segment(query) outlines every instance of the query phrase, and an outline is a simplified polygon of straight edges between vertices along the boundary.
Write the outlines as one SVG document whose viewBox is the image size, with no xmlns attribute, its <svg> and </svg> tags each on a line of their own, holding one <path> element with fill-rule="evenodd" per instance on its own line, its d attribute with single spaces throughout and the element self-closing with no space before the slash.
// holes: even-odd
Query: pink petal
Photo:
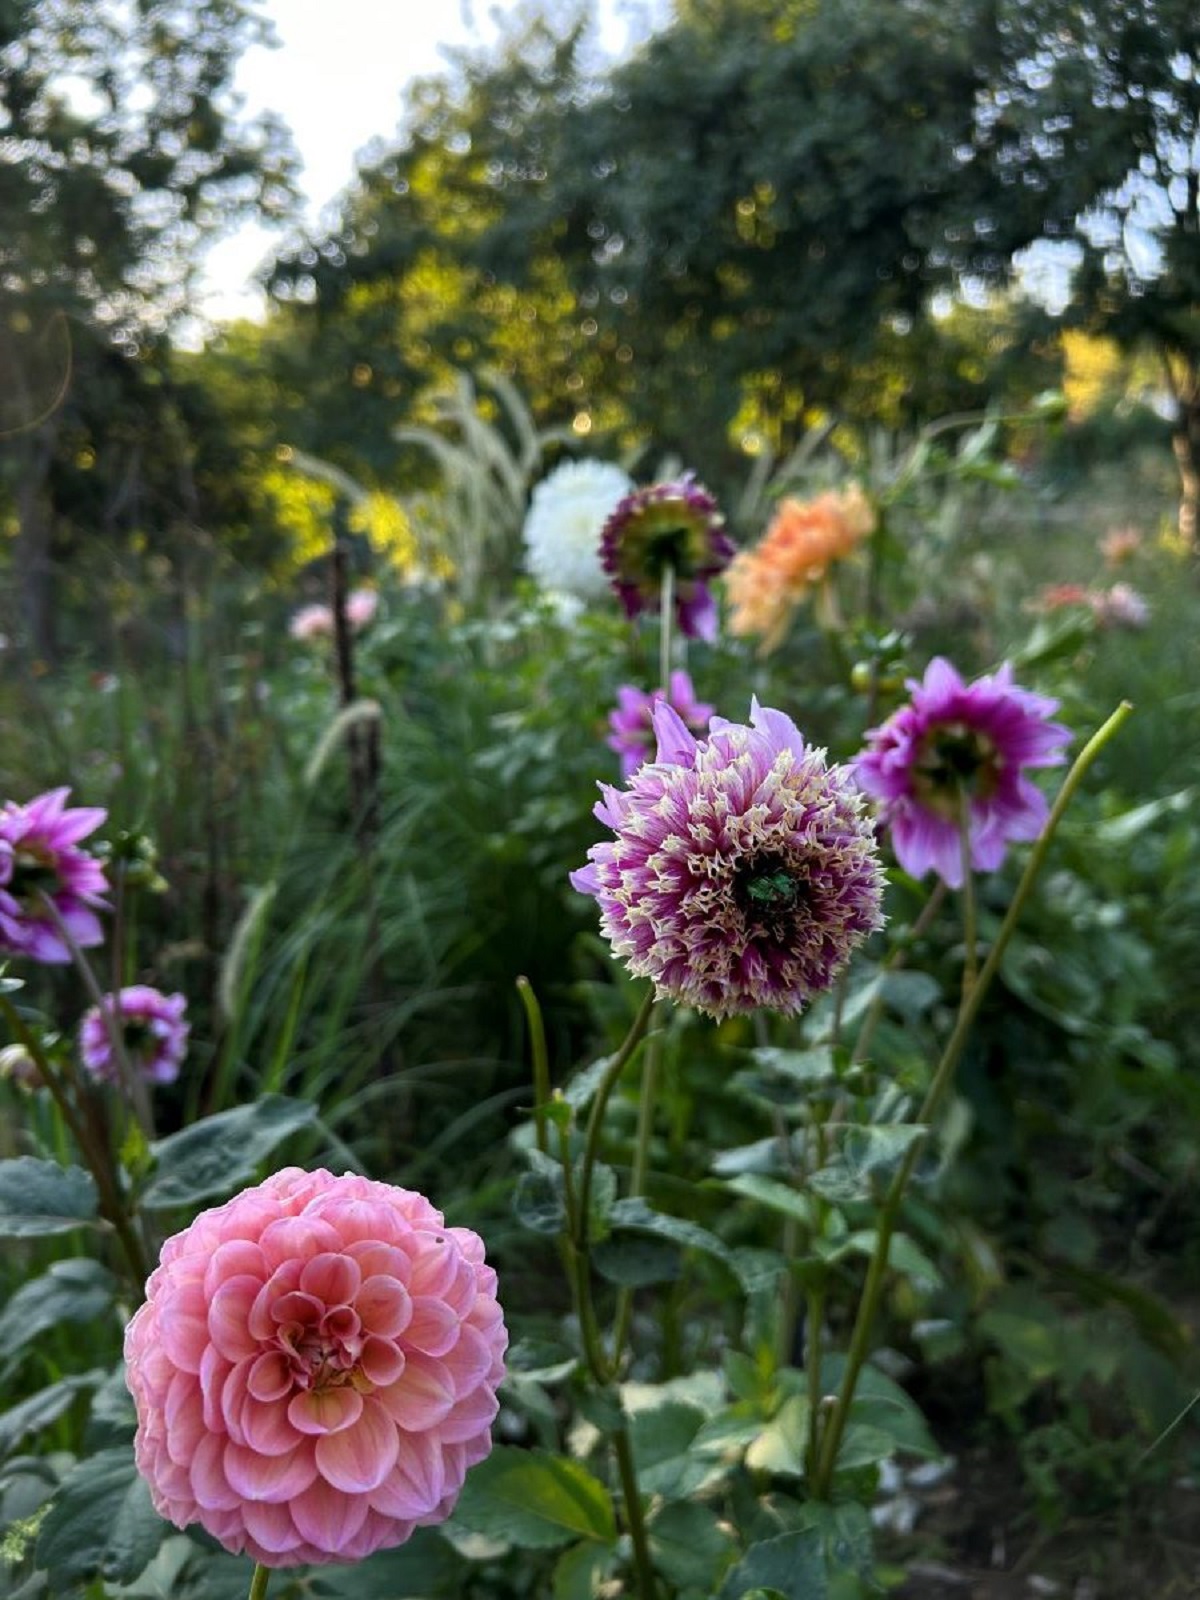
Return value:
<svg viewBox="0 0 1200 1600">
<path fill-rule="evenodd" d="M 277 1400 L 290 1391 L 293 1383 L 293 1375 L 290 1361 L 284 1353 L 276 1350 L 264 1352 L 255 1359 L 248 1374 L 247 1387 L 250 1394 L 260 1401 L 268 1402 Z"/>
<path fill-rule="evenodd" d="M 238 1506 L 241 1496 L 230 1482 L 224 1469 L 225 1440 L 219 1435 L 205 1434 L 197 1446 L 188 1468 L 189 1480 L 198 1505 L 208 1510 L 228 1510 Z"/>
<path fill-rule="evenodd" d="M 460 1327 L 458 1341 L 445 1358 L 445 1365 L 454 1385 L 456 1396 L 460 1398 L 473 1391 L 484 1381 L 491 1369 L 493 1357 L 492 1343 L 473 1326 L 465 1324 Z"/>
<path fill-rule="evenodd" d="M 302 1392 L 295 1394 L 287 1406 L 287 1417 L 294 1427 L 303 1433 L 322 1436 L 336 1433 L 349 1428 L 358 1421 L 363 1410 L 363 1396 L 355 1389 L 348 1384 L 340 1386 Z"/>
<path fill-rule="evenodd" d="M 438 1424 L 451 1408 L 455 1398 L 452 1380 L 445 1364 L 415 1351 L 408 1358 L 404 1374 L 397 1382 L 387 1388 L 378 1390 L 376 1396 L 396 1423 L 407 1432 L 419 1433 Z"/>
<path fill-rule="evenodd" d="M 276 1503 L 292 1500 L 310 1486 L 318 1475 L 311 1443 L 306 1440 L 289 1453 L 275 1456 L 265 1456 L 230 1442 L 225 1447 L 223 1462 L 225 1476 L 230 1486 L 240 1498 Z"/>
<path fill-rule="evenodd" d="M 327 1253 L 316 1256 L 306 1263 L 301 1274 L 300 1287 L 303 1292 L 317 1297 L 327 1307 L 351 1304 L 363 1280 L 359 1265 L 349 1256 L 338 1253 Z"/>
<path fill-rule="evenodd" d="M 186 1282 L 165 1296 L 158 1312 L 158 1331 L 164 1350 L 175 1367 L 197 1374 L 208 1343 L 207 1310 L 202 1284 L 198 1282 Z"/>
<path fill-rule="evenodd" d="M 302 1542 L 286 1504 L 258 1502 L 248 1499 L 241 1508 L 246 1530 L 262 1550 L 274 1555 L 286 1553 L 294 1549 Z"/>
<path fill-rule="evenodd" d="M 369 1507 L 365 1496 L 341 1493 L 322 1479 L 318 1479 L 291 1502 L 290 1511 L 299 1532 L 306 1541 L 328 1555 L 339 1556 L 365 1522 Z"/>
<path fill-rule="evenodd" d="M 412 1303 L 407 1288 L 398 1280 L 388 1275 L 376 1275 L 366 1279 L 356 1297 L 354 1304 L 363 1326 L 369 1332 L 384 1337 L 394 1337 L 406 1330 L 412 1315 Z"/>
<path fill-rule="evenodd" d="M 412 1301 L 412 1317 L 404 1331 L 404 1344 L 432 1356 L 444 1356 L 457 1342 L 459 1320 L 454 1311 L 442 1300 L 424 1296 L 415 1296 Z"/>
<path fill-rule="evenodd" d="M 487 1387 L 481 1387 L 458 1402 L 438 1426 L 437 1436 L 446 1443 L 460 1443 L 471 1439 L 490 1427 L 499 1409 L 499 1403 L 493 1390 Z"/>
<path fill-rule="evenodd" d="M 265 1259 L 259 1246 L 251 1240 L 235 1239 L 221 1244 L 209 1259 L 204 1278 L 205 1294 L 211 1299 L 221 1284 L 231 1278 L 246 1275 L 257 1278 L 260 1284 L 268 1275 Z"/>
<path fill-rule="evenodd" d="M 249 1331 L 249 1317 L 262 1284 L 260 1279 L 247 1275 L 238 1275 L 223 1281 L 211 1298 L 208 1308 L 207 1326 L 212 1342 L 225 1357 L 236 1362 L 257 1352 L 258 1342 Z"/>
<path fill-rule="evenodd" d="M 316 1459 L 321 1475 L 336 1488 L 355 1494 L 373 1490 L 389 1475 L 397 1460 L 400 1442 L 397 1428 L 383 1407 L 374 1399 L 368 1398 L 361 1415 L 352 1427 L 320 1437 L 316 1445 Z"/>
<path fill-rule="evenodd" d="M 329 1223 L 314 1216 L 280 1218 L 269 1225 L 258 1239 L 267 1263 L 272 1270 L 286 1262 L 296 1261 L 303 1263 L 322 1253 L 338 1251 L 342 1242 L 338 1231 Z"/>
<path fill-rule="evenodd" d="M 287 1406 L 282 1400 L 262 1401 L 247 1392 L 243 1401 L 238 1421 L 242 1438 L 236 1441 L 265 1456 L 280 1456 L 295 1448 L 301 1442 L 301 1434 L 290 1421 Z M 229 1433 L 233 1438 L 234 1432 L 232 1425 Z"/>
<path fill-rule="evenodd" d="M 390 1387 L 402 1374 L 405 1367 L 405 1355 L 393 1341 L 372 1336 L 367 1339 L 363 1346 L 359 1362 L 360 1369 L 369 1382 L 378 1387 Z"/>
</svg>

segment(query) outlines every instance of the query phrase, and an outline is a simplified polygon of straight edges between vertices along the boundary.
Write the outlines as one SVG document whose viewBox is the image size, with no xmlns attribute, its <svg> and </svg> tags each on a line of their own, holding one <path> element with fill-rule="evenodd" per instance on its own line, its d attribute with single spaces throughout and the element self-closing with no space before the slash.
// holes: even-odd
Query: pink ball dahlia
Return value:
<svg viewBox="0 0 1200 1600">
<path fill-rule="evenodd" d="M 657 756 L 636 771 L 624 791 L 600 784 L 604 799 L 594 812 L 617 836 L 590 849 L 588 866 L 570 875 L 574 887 L 599 901 L 602 932 L 633 974 L 652 978 L 656 991 L 718 1018 L 763 1007 L 792 1014 L 834 981 L 856 947 L 880 925 L 884 880 L 870 823 L 849 769 L 827 766 L 824 751 L 808 749 L 790 717 L 753 702 L 749 727 L 713 717 L 708 738 L 697 741 L 673 708 L 661 701 L 653 709 Z"/>
<path fill-rule="evenodd" d="M 197 1521 L 227 1549 L 270 1567 L 357 1560 L 407 1540 L 417 1526 L 444 1521 L 459 1495 L 467 1469 L 489 1453 L 507 1335 L 481 1239 L 470 1230 L 445 1227 L 441 1214 L 420 1194 L 357 1176 L 289 1168 L 200 1217 L 167 1241 L 125 1338 L 127 1381 L 139 1413 L 135 1455 L 158 1511 L 180 1528 Z"/>
<path fill-rule="evenodd" d="M 734 547 L 724 529 L 724 519 L 713 496 L 686 473 L 678 480 L 637 490 L 621 499 L 605 523 L 601 537 L 601 561 L 629 618 L 660 610 L 663 573 L 669 565 L 673 570 L 676 617 L 682 633 L 712 642 L 717 633 L 717 608 L 707 582 L 723 571 L 734 555 Z"/>
<path fill-rule="evenodd" d="M 1009 841 L 1037 839 L 1048 817 L 1048 802 L 1025 774 L 1026 769 L 1061 764 L 1071 730 L 1049 720 L 1059 702 L 1016 686 L 1008 664 L 968 686 L 946 659 L 934 658 L 921 681 L 909 680 L 912 700 L 866 736 L 869 748 L 856 759 L 856 778 L 864 791 L 881 802 L 882 821 L 889 827 L 899 865 L 917 878 L 933 869 L 951 888 L 963 883 L 962 808 L 966 803 L 971 862 L 975 870 L 992 871 L 1002 863 Z"/>
<path fill-rule="evenodd" d="M 45 963 L 67 963 L 72 958 L 68 944 L 41 897 L 48 897 L 75 943 L 84 948 L 102 944 L 105 935 L 94 909 L 105 909 L 104 895 L 109 888 L 101 862 L 78 847 L 78 841 L 99 827 L 108 814 L 101 808 L 66 808 L 69 787 L 47 792 L 24 805 L 7 801 L 0 810 L 0 952 L 23 955 Z"/>
<path fill-rule="evenodd" d="M 671 674 L 667 692 L 659 688 L 649 695 L 632 685 L 623 685 L 618 690 L 618 704 L 609 714 L 610 736 L 605 743 L 621 757 L 621 778 L 626 779 L 654 752 L 655 740 L 652 716 L 654 705 L 662 699 L 671 705 L 692 732 L 704 732 L 714 711 L 713 706 L 698 701 L 689 674 L 679 669 Z"/>
<path fill-rule="evenodd" d="M 333 612 L 329 606 L 318 603 L 312 603 L 304 606 L 294 613 L 289 624 L 289 634 L 295 640 L 301 642 L 332 636 L 334 629 Z"/>
<path fill-rule="evenodd" d="M 190 1025 L 183 1019 L 187 1001 L 182 994 L 166 995 L 148 985 L 135 985 L 122 988 L 116 996 L 116 1024 L 132 1069 L 150 1083 L 165 1084 L 175 1081 L 186 1052 Z M 94 1076 L 115 1084 L 121 1080 L 113 1054 L 109 1020 L 114 1010 L 114 995 L 104 995 L 104 1012 L 96 1005 L 85 1014 L 79 1036 L 80 1057 L 85 1068 Z"/>
</svg>

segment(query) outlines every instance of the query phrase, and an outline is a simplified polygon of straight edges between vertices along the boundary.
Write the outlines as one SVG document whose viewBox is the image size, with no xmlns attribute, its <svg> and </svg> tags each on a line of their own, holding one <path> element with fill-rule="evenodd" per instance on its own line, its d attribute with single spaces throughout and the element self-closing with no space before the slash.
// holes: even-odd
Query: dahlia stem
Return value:
<svg viewBox="0 0 1200 1600">
<path fill-rule="evenodd" d="M 661 575 L 659 681 L 664 696 L 668 696 L 672 654 L 672 628 L 675 592 L 675 568 L 668 562 Z"/>
<path fill-rule="evenodd" d="M 977 975 L 977 918 L 971 846 L 969 800 L 964 788 L 960 791 L 959 808 L 959 826 L 963 880 L 962 893 L 962 909 L 965 952 L 962 979 L 962 989 L 965 997 L 975 984 Z"/>
<path fill-rule="evenodd" d="M 629 1527 L 633 1552 L 638 1594 L 641 1600 L 656 1600 L 656 1586 L 638 1485 L 632 1444 L 623 1419 L 611 1436 L 620 1476 L 626 1521 Z"/>
<path fill-rule="evenodd" d="M 941 906 L 946 894 L 946 884 L 939 879 L 921 912 L 901 943 L 896 945 L 882 965 L 880 985 L 865 1016 L 848 1061 L 850 1065 L 863 1059 L 873 1038 L 884 1008 L 885 982 L 887 974 L 904 968 L 912 947 L 924 936 Z"/>
<path fill-rule="evenodd" d="M 527 977 L 519 976 L 515 983 L 525 1012 L 530 1039 L 535 1107 L 534 1130 L 537 1148 L 543 1154 L 548 1154 L 548 1141 L 545 1114 L 551 1100 L 551 1089 L 546 1039 L 542 1013 L 533 988 Z"/>
<path fill-rule="evenodd" d="M 655 1002 L 655 991 L 651 989 L 646 993 L 635 1019 L 617 1053 L 612 1057 L 596 1091 L 586 1127 L 584 1148 L 579 1177 L 577 1232 L 577 1244 L 587 1249 L 590 1200 L 593 1172 L 597 1159 L 604 1115 L 609 1099 L 623 1071 L 646 1032 Z"/>
<path fill-rule="evenodd" d="M 107 1005 L 90 963 L 51 898 L 42 892 L 43 906 L 54 923 L 67 948 L 92 1002 L 104 1023 L 127 1103 L 133 1111 L 147 1141 L 153 1141 L 155 1134 L 150 1102 L 144 1083 L 133 1070 L 122 1039 L 118 993 L 113 994 L 111 1007 Z"/>
<path fill-rule="evenodd" d="M 257 1563 L 252 1577 L 249 1593 L 248 1600 L 265 1600 L 270 1570 Z"/>
<path fill-rule="evenodd" d="M 661 1037 L 653 1034 L 647 1042 L 639 1102 L 637 1130 L 629 1188 L 630 1199 L 644 1195 L 649 1162 L 649 1146 L 652 1133 L 656 1103 L 658 1070 L 661 1062 Z M 628 1337 L 632 1314 L 633 1290 L 626 1285 L 618 1290 L 612 1346 L 612 1363 L 614 1370 L 619 1370 L 623 1348 Z"/>
<path fill-rule="evenodd" d="M 34 1061 L 96 1183 L 101 1213 L 116 1232 L 138 1288 L 144 1285 L 150 1270 L 146 1253 L 131 1224 L 110 1166 L 108 1151 L 97 1146 L 79 1115 L 47 1054 L 34 1034 L 6 995 L 0 993 L 0 1010 L 13 1033 Z"/>
<path fill-rule="evenodd" d="M 1091 765 L 1132 714 L 1133 706 L 1124 700 L 1079 752 L 1061 787 L 1042 833 L 1034 845 L 1000 929 L 976 981 L 962 996 L 957 1018 L 916 1119 L 926 1129 L 910 1146 L 891 1181 L 880 1211 L 873 1252 L 853 1328 L 843 1380 L 825 1432 L 813 1486 L 814 1499 L 828 1500 L 840 1447 L 883 1290 L 892 1239 L 908 1182 L 930 1136 L 930 1125 L 950 1084 L 975 1020 L 1043 866 L 1058 825 Z"/>
</svg>

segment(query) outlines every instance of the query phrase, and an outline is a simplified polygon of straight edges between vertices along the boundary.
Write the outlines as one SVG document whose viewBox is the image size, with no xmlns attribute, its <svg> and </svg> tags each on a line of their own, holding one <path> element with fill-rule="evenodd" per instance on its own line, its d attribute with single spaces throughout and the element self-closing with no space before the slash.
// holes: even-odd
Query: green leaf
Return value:
<svg viewBox="0 0 1200 1600">
<path fill-rule="evenodd" d="M 695 1249 L 720 1261 L 737 1276 L 738 1266 L 734 1253 L 717 1237 L 698 1225 L 685 1219 L 653 1211 L 642 1198 L 630 1197 L 616 1202 L 611 1208 L 610 1223 L 614 1232 L 625 1230 L 646 1233 L 686 1248 Z"/>
<path fill-rule="evenodd" d="M 716 1593 L 716 1580 L 733 1550 L 732 1538 L 722 1528 L 716 1515 L 706 1506 L 693 1502 L 676 1502 L 665 1506 L 650 1522 L 647 1529 L 652 1561 L 657 1570 L 672 1583 L 680 1587 L 694 1587 L 710 1595 Z"/>
<path fill-rule="evenodd" d="M 33 1237 L 61 1233 L 95 1221 L 97 1213 L 97 1195 L 94 1182 L 89 1173 L 76 1166 L 64 1167 L 55 1162 L 28 1157 L 0 1161 L 0 1237 Z"/>
<path fill-rule="evenodd" d="M 380 1552 L 350 1566 L 326 1569 L 309 1581 L 306 1592 L 322 1600 L 395 1600 L 400 1595 L 412 1600 L 420 1596 L 460 1592 L 464 1567 L 462 1558 L 445 1539 L 430 1529 L 420 1529 L 400 1548 Z"/>
<path fill-rule="evenodd" d="M 727 1188 L 734 1193 L 757 1202 L 785 1216 L 793 1218 L 810 1227 L 814 1221 L 811 1201 L 794 1187 L 777 1179 L 754 1173 L 744 1173 L 727 1181 Z"/>
<path fill-rule="evenodd" d="M 157 1163 L 155 1174 L 141 1197 L 141 1207 L 151 1210 L 188 1206 L 213 1196 L 230 1192 L 254 1178 L 259 1164 L 288 1136 L 315 1123 L 317 1110 L 311 1102 L 270 1094 L 251 1104 L 215 1114 L 197 1122 L 178 1133 L 156 1142 L 151 1148 Z"/>
<path fill-rule="evenodd" d="M 746 1463 L 749 1468 L 785 1475 L 804 1476 L 804 1457 L 807 1441 L 810 1407 L 807 1395 L 795 1394 L 787 1398 L 772 1421 L 763 1428 L 747 1450 Z"/>
<path fill-rule="evenodd" d="M 129 1449 L 106 1450 L 78 1463 L 67 1476 L 41 1528 L 36 1549 L 36 1564 L 50 1573 L 52 1587 L 99 1576 L 115 1583 L 130 1582 L 147 1566 L 170 1531 L 151 1504 L 148 1487 L 138 1473 Z"/>
<path fill-rule="evenodd" d="M 889 972 L 885 977 L 882 990 L 885 1002 L 890 1009 L 898 1014 L 907 1022 L 915 1022 L 939 1001 L 942 993 L 940 984 L 929 974 L 916 971 L 901 970 Z"/>
<path fill-rule="evenodd" d="M 809 1184 L 824 1198 L 836 1204 L 872 1198 L 878 1185 L 889 1178 L 910 1147 L 928 1131 L 922 1124 L 889 1123 L 876 1125 L 853 1126 L 844 1131 L 839 1141 L 837 1153 L 827 1166 L 811 1175 Z"/>
<path fill-rule="evenodd" d="M 838 1079 L 831 1046 L 823 1045 L 803 1050 L 789 1050 L 772 1047 L 760 1047 L 749 1051 L 751 1059 L 762 1071 L 777 1075 L 796 1085 L 808 1090 L 832 1084 Z"/>
<path fill-rule="evenodd" d="M 719 1594 L 719 1600 L 743 1600 L 756 1590 L 772 1590 L 790 1600 L 827 1600 L 828 1588 L 821 1534 L 814 1528 L 784 1534 L 752 1546 L 727 1576 Z"/>
<path fill-rule="evenodd" d="M 520 1174 L 513 1191 L 512 1202 L 513 1214 L 522 1227 L 539 1234 L 553 1237 L 566 1230 L 566 1215 L 562 1172 L 556 1163 Z"/>
<path fill-rule="evenodd" d="M 604 1485 L 578 1462 L 540 1450 L 530 1451 L 500 1447 L 471 1472 L 453 1517 L 455 1522 L 466 1528 L 523 1548 L 550 1548 L 580 1538 L 613 1544 L 617 1535 L 612 1503 Z"/>
<path fill-rule="evenodd" d="M 88 1389 L 96 1389 L 108 1375 L 98 1368 L 87 1373 L 61 1379 L 36 1393 L 0 1415 L 0 1457 L 9 1454 L 26 1434 L 47 1426 L 65 1412 L 78 1394 Z"/>
<path fill-rule="evenodd" d="M 117 1281 L 100 1263 L 82 1258 L 54 1262 L 43 1275 L 22 1285 L 11 1298 L 0 1315 L 0 1352 L 8 1369 L 16 1365 L 14 1358 L 44 1331 L 60 1323 L 90 1321 L 111 1310 Z"/>
<path fill-rule="evenodd" d="M 646 1495 L 660 1495 L 670 1499 L 690 1495 L 713 1474 L 712 1462 L 696 1455 L 693 1450 L 695 1437 L 707 1419 L 703 1410 L 679 1401 L 668 1402 L 635 1412 L 630 1419 L 630 1430 L 639 1486 Z"/>
<path fill-rule="evenodd" d="M 556 1563 L 552 1583 L 552 1600 L 594 1600 L 602 1585 L 611 1575 L 616 1563 L 616 1554 L 611 1548 L 589 1541 L 566 1550 Z"/>
<path fill-rule="evenodd" d="M 681 1253 L 679 1247 L 671 1242 L 650 1236 L 625 1233 L 610 1237 L 593 1247 L 591 1259 L 597 1271 L 608 1281 L 625 1287 L 636 1288 L 676 1281 L 681 1273 Z"/>
</svg>

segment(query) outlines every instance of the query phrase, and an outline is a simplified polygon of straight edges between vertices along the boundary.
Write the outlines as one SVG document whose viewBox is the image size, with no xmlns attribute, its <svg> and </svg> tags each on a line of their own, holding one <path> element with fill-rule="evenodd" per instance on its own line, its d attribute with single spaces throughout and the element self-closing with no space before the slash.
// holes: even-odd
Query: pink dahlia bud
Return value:
<svg viewBox="0 0 1200 1600">
<path fill-rule="evenodd" d="M 633 974 L 653 979 L 656 991 L 718 1018 L 763 1007 L 793 1014 L 834 981 L 856 947 L 880 925 L 884 878 L 870 824 L 849 769 L 827 766 L 824 751 L 809 749 L 790 717 L 753 703 L 749 727 L 713 717 L 708 738 L 698 742 L 675 711 L 661 700 L 653 708 L 657 756 L 636 771 L 623 791 L 601 784 L 603 798 L 595 813 L 617 836 L 590 849 L 588 866 L 570 875 L 574 887 L 599 901 L 602 932 Z"/>
<path fill-rule="evenodd" d="M 869 748 L 856 759 L 856 776 L 864 792 L 881 802 L 881 819 L 889 827 L 898 862 L 916 878 L 932 870 L 952 888 L 963 883 L 962 825 L 965 810 L 972 868 L 989 872 L 1001 866 L 1009 841 L 1037 839 L 1048 817 L 1048 802 L 1025 774 L 1028 769 L 1061 764 L 1071 730 L 1049 720 L 1059 702 L 1016 686 L 1008 665 L 968 686 L 946 660 L 934 658 L 921 681 L 909 680 L 912 701 L 866 735 Z"/>
<path fill-rule="evenodd" d="M 227 1549 L 272 1567 L 360 1560 L 377 1550 L 402 1544 L 417 1526 L 439 1523 L 451 1513 L 469 1467 L 488 1455 L 507 1335 L 481 1239 L 466 1229 L 445 1227 L 442 1216 L 422 1195 L 353 1175 L 289 1168 L 200 1217 L 164 1245 L 144 1303 L 125 1330 L 126 1377 L 138 1412 L 135 1458 L 159 1512 L 181 1528 L 197 1521 Z"/>
<path fill-rule="evenodd" d="M 368 588 L 359 588 L 350 592 L 346 601 L 346 617 L 351 626 L 356 632 L 368 626 L 374 620 L 380 599 L 376 590 Z"/>
<path fill-rule="evenodd" d="M 96 1077 L 115 1084 L 121 1081 L 112 1046 L 113 1021 L 131 1066 L 148 1083 L 165 1084 L 175 1081 L 187 1049 L 189 1025 L 184 1019 L 186 1000 L 182 994 L 165 995 L 151 986 L 136 985 L 123 988 L 117 993 L 114 1016 L 114 995 L 103 996 L 104 1011 L 97 1005 L 87 1012 L 81 1025 L 79 1040 L 80 1058 L 85 1068 Z"/>
<path fill-rule="evenodd" d="M 697 701 L 690 677 L 684 670 L 671 673 L 668 691 L 658 689 L 649 695 L 632 685 L 623 685 L 618 690 L 618 704 L 609 714 L 610 736 L 605 743 L 621 756 L 621 778 L 626 779 L 655 751 L 655 738 L 652 716 L 654 705 L 661 699 L 670 704 L 691 731 L 699 733 L 705 730 L 714 711 L 713 706 Z"/>
<path fill-rule="evenodd" d="M 724 519 L 713 496 L 694 480 L 694 474 L 686 473 L 678 480 L 637 490 L 620 500 L 605 524 L 601 536 L 601 561 L 629 618 L 659 610 L 665 568 L 673 569 L 676 616 L 682 633 L 709 641 L 717 636 L 717 608 L 707 584 L 728 566 L 735 549 L 724 529 Z"/>
<path fill-rule="evenodd" d="M 0 810 L 0 954 L 13 953 L 46 963 L 70 962 L 71 950 L 58 924 L 59 919 L 79 947 L 97 946 L 105 938 L 94 908 L 104 910 L 108 884 L 101 863 L 78 846 L 79 841 L 100 826 L 108 814 L 100 808 L 66 808 L 67 787 L 45 793 L 24 805 L 7 801 Z M 53 905 L 58 921 L 45 904 L 47 898 Z"/>
</svg>

